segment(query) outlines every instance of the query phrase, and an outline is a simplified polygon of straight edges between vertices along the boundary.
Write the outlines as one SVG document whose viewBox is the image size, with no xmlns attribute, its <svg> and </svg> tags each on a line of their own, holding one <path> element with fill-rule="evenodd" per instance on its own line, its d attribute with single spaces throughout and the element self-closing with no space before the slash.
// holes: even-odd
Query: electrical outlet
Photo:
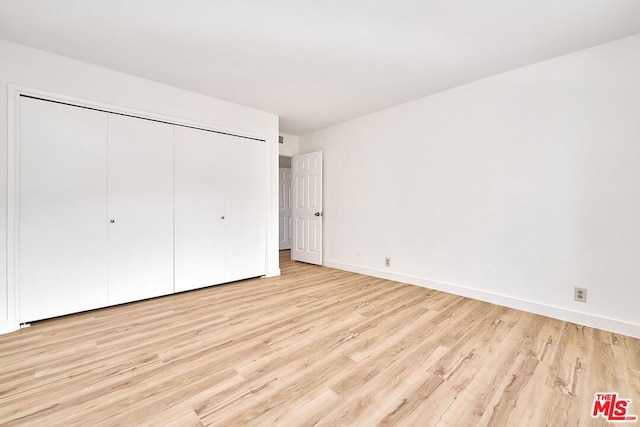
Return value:
<svg viewBox="0 0 640 427">
<path fill-rule="evenodd" d="M 391 265 L 391 258 L 389 257 L 385 257 L 385 267 L 390 267 Z"/>
<path fill-rule="evenodd" d="M 586 303 L 587 301 L 587 290 L 588 289 L 584 288 L 575 287 L 574 290 L 574 300 L 578 302 Z"/>
</svg>

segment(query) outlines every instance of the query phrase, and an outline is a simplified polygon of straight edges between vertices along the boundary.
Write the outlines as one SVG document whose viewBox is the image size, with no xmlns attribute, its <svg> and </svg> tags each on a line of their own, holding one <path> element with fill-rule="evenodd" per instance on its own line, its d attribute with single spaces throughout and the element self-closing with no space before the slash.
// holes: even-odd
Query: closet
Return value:
<svg viewBox="0 0 640 427">
<path fill-rule="evenodd" d="M 26 322 L 258 276 L 265 275 L 266 185 L 265 143 L 258 140 L 21 96 L 19 119 L 19 183 L 18 281 L 20 322 Z"/>
</svg>

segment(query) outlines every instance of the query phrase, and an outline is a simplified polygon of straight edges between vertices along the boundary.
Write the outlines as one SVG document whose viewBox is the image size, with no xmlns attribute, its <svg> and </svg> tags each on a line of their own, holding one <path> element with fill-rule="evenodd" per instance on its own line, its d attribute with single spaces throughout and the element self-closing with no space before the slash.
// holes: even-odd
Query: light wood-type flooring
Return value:
<svg viewBox="0 0 640 427">
<path fill-rule="evenodd" d="M 244 281 L 35 323 L 31 327 L 0 337 L 0 425 L 121 426 L 273 425 L 288 426 L 327 425 L 369 426 L 378 425 L 440 426 L 574 426 L 607 425 L 602 418 L 592 419 L 591 408 L 595 391 L 617 392 L 632 401 L 630 413 L 640 415 L 640 340 L 427 289 L 327 268 L 290 262 L 282 252 L 282 277 Z"/>
</svg>

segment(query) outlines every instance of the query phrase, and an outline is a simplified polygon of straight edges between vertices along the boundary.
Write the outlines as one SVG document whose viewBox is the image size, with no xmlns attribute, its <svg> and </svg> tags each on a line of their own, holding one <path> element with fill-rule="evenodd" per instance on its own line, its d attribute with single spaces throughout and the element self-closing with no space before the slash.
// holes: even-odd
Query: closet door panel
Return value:
<svg viewBox="0 0 640 427">
<path fill-rule="evenodd" d="M 109 164 L 108 183 L 109 207 L 108 284 L 110 305 L 173 293 L 173 126 L 158 122 L 110 114 L 109 119 L 108 156 Z"/>
<path fill-rule="evenodd" d="M 226 136 L 226 208 L 227 252 L 226 261 L 227 281 L 232 281 L 264 275 L 266 270 L 265 261 L 266 205 L 265 174 L 265 143 L 240 137 Z"/>
<path fill-rule="evenodd" d="M 183 291 L 221 283 L 226 281 L 225 267 L 225 136 L 216 133 L 176 126 L 175 131 L 175 291 Z"/>
<path fill-rule="evenodd" d="M 107 305 L 107 113 L 22 97 L 20 101 L 19 152 L 19 317 L 22 323 L 96 308 Z"/>
</svg>

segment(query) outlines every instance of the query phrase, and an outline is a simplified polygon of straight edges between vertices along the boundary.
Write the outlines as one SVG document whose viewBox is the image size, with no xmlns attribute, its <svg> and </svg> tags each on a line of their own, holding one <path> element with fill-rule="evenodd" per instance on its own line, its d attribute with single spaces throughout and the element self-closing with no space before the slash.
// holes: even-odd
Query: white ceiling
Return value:
<svg viewBox="0 0 640 427">
<path fill-rule="evenodd" d="M 0 38 L 60 54 L 131 74 L 278 114 L 282 132 L 300 134 L 505 71 L 640 32 L 640 0 L 237 0 L 1 0 L 0 5 Z"/>
</svg>

